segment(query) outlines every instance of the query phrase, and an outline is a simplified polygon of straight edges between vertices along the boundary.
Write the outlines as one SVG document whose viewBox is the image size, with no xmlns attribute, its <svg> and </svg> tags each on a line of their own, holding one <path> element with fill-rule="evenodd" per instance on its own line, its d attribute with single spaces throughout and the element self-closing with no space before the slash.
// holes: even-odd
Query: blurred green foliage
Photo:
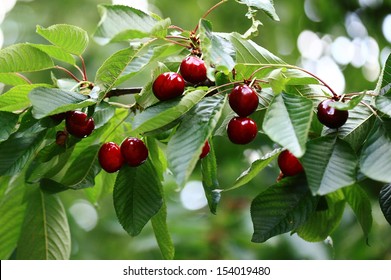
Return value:
<svg viewBox="0 0 391 280">
<path fill-rule="evenodd" d="M 262 188 L 275 182 L 279 172 L 274 164 L 267 168 L 245 187 L 228 193 L 224 193 L 216 215 L 212 215 L 206 207 L 198 210 L 187 210 L 181 202 L 180 193 L 172 179 L 165 187 L 168 205 L 168 223 L 176 248 L 176 259 L 391 259 L 391 229 L 380 212 L 377 197 L 380 186 L 367 181 L 367 189 L 373 200 L 374 225 L 368 241 L 364 239 L 362 231 L 351 211 L 347 208 L 341 224 L 329 240 L 319 243 L 308 243 L 295 236 L 284 235 L 275 237 L 263 244 L 251 243 L 252 227 L 249 210 L 251 201 Z M 367 32 L 377 43 L 380 51 L 390 47 L 382 32 L 382 23 L 384 18 L 391 10 L 391 0 L 384 0 L 379 6 L 367 7 L 358 4 L 366 1 L 351 0 L 347 1 L 329 0 L 308 1 L 300 0 L 274 0 L 280 22 L 271 21 L 264 13 L 257 16 L 264 23 L 259 28 L 259 34 L 254 40 L 289 63 L 296 64 L 301 63 L 301 54 L 297 45 L 297 39 L 303 30 L 311 30 L 327 40 L 332 40 L 339 36 L 349 36 L 345 23 L 348 16 L 354 14 L 358 16 L 366 28 Z M 60 195 L 70 213 L 69 217 L 72 235 L 72 259 L 160 259 L 161 257 L 150 225 L 145 228 L 139 237 L 132 238 L 122 229 L 116 218 L 110 195 L 93 207 L 88 201 L 88 197 L 83 191 L 75 192 L 70 191 Z M 111 2 L 99 0 L 70 0 L 66 1 L 36 0 L 34 1 L 19 1 L 0 26 L 4 34 L 4 46 L 25 41 L 39 43 L 43 40 L 35 34 L 36 25 L 47 26 L 58 23 L 66 23 L 80 26 L 91 34 L 99 20 L 96 4 Z M 264 154 L 272 149 L 270 140 L 260 135 L 256 141 L 245 147 L 232 145 L 226 138 L 216 137 L 214 141 L 218 163 L 220 182 L 222 188 L 231 186 L 237 176 L 249 166 L 245 156 Z M 152 10 L 164 17 L 170 17 L 173 24 L 189 30 L 195 27 L 199 19 L 216 1 L 205 0 L 183 1 L 161 0 L 150 0 Z M 207 18 L 213 23 L 214 31 L 244 33 L 252 23 L 245 16 L 247 9 L 233 1 L 229 1 L 210 14 Z M 102 47 L 92 41 L 84 57 L 88 68 L 88 74 L 93 77 L 96 70 L 107 57 L 122 46 L 116 44 Z M 362 73 L 362 69 L 349 65 L 341 66 L 346 82 L 345 90 L 349 92 L 375 88 L 376 81 L 367 81 Z M 315 8 L 311 11 L 318 21 L 311 20 L 305 10 L 305 4 L 311 2 Z M 201 180 L 199 166 L 192 179 Z M 92 223 L 90 228 L 83 227 L 83 221 Z M 42 76 L 37 75 L 37 79 L 47 79 Z"/>
</svg>

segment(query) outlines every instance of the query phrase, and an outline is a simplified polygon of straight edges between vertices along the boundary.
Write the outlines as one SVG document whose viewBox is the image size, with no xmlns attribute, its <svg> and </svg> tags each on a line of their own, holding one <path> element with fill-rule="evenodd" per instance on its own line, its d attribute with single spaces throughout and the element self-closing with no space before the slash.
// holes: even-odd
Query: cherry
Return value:
<svg viewBox="0 0 391 280">
<path fill-rule="evenodd" d="M 125 162 L 129 165 L 133 167 L 139 166 L 140 165 L 146 161 L 148 157 L 148 150 L 146 146 L 143 141 L 137 138 L 133 137 L 127 137 L 122 143 L 120 147 L 122 155 L 124 158 Z"/>
<path fill-rule="evenodd" d="M 243 145 L 251 142 L 256 136 L 258 131 L 256 123 L 251 119 L 250 118 L 242 117 L 233 117 L 228 124 L 227 129 L 228 139 L 229 137 L 230 141 L 236 144 L 241 144 Z"/>
<path fill-rule="evenodd" d="M 236 85 L 229 95 L 229 102 L 230 106 L 234 112 L 236 112 L 239 116 L 244 117 L 251 115 L 258 107 L 258 97 L 256 92 L 252 88 L 245 84 L 243 85 Z"/>
<path fill-rule="evenodd" d="M 196 56 L 189 56 L 182 60 L 180 67 L 180 72 L 184 79 L 189 82 L 193 84 L 197 84 L 206 80 L 207 78 L 207 69 L 203 60 Z"/>
<path fill-rule="evenodd" d="M 327 99 L 321 102 L 320 102 L 317 108 L 317 116 L 319 121 L 326 126 L 330 128 L 338 128 L 345 124 L 347 120 L 349 115 L 348 111 L 340 110 L 334 108 L 329 106 L 330 102 L 331 103 L 336 101 L 332 99 Z"/>
<path fill-rule="evenodd" d="M 287 150 L 283 150 L 278 157 L 278 165 L 283 175 L 288 176 L 294 176 L 304 171 L 304 170 L 301 164 L 297 158 L 289 151 Z"/>
<path fill-rule="evenodd" d="M 201 153 L 199 157 L 201 159 L 207 156 L 210 151 L 210 146 L 209 141 L 206 141 L 204 145 Z"/>
<path fill-rule="evenodd" d="M 98 159 L 101 166 L 105 171 L 109 173 L 113 173 L 119 170 L 122 166 L 124 162 L 124 159 L 122 155 L 120 147 L 115 143 L 113 142 L 107 142 L 102 145 L 99 151 L 98 155 Z"/>
<path fill-rule="evenodd" d="M 152 88 L 154 94 L 158 99 L 162 101 L 174 98 L 179 96 L 183 94 L 185 86 L 185 82 L 181 75 L 177 73 L 173 72 L 166 72 L 159 75 L 154 82 Z"/>
<path fill-rule="evenodd" d="M 69 133 L 74 136 L 79 138 L 83 138 L 88 136 L 91 134 L 95 127 L 94 120 L 92 117 L 88 118 L 86 113 L 79 111 L 68 111 L 66 117 L 66 128 Z"/>
</svg>

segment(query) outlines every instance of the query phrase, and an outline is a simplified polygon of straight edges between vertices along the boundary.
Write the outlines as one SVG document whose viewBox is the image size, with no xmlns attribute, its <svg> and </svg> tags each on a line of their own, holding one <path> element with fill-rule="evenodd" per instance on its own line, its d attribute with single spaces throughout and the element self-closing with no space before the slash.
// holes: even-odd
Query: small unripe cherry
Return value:
<svg viewBox="0 0 391 280">
<path fill-rule="evenodd" d="M 180 67 L 180 72 L 183 78 L 188 82 L 195 84 L 201 83 L 207 79 L 207 69 L 205 65 L 205 62 L 200 58 L 196 56 L 189 56 L 182 60 Z"/>
<path fill-rule="evenodd" d="M 202 151 L 199 157 L 201 159 L 205 157 L 209 154 L 210 150 L 210 146 L 209 141 L 206 141 L 202 149 Z"/>
<path fill-rule="evenodd" d="M 88 118 L 87 114 L 83 112 L 79 111 L 69 111 L 66 115 L 66 128 L 68 133 L 74 136 L 79 138 L 83 138 L 89 136 L 95 128 L 94 119 L 91 117 Z"/>
<path fill-rule="evenodd" d="M 99 151 L 98 155 L 98 159 L 101 166 L 105 171 L 109 173 L 113 173 L 119 170 L 122 166 L 124 162 L 124 159 L 121 152 L 120 148 L 116 143 L 112 142 L 107 142 L 102 145 Z"/>
<path fill-rule="evenodd" d="M 166 72 L 161 74 L 157 77 L 153 83 L 152 88 L 154 94 L 158 99 L 162 101 L 172 99 L 182 95 L 184 91 L 185 86 L 185 82 L 181 75 L 175 72 Z"/>
<path fill-rule="evenodd" d="M 137 138 L 133 137 L 127 137 L 122 143 L 120 147 L 122 155 L 123 156 L 126 163 L 130 166 L 135 167 L 140 165 L 146 161 L 148 157 L 148 150 L 146 146 L 143 141 Z"/>
<path fill-rule="evenodd" d="M 304 170 L 300 162 L 290 151 L 286 150 L 284 150 L 279 154 L 278 159 L 278 165 L 283 175 L 288 176 L 294 176 L 304 171 Z"/>
<path fill-rule="evenodd" d="M 326 99 L 318 104 L 317 111 L 317 116 L 319 121 L 324 125 L 330 128 L 336 129 L 344 125 L 348 119 L 349 115 L 348 111 L 343 110 L 339 110 L 330 106 L 329 104 L 333 102 L 335 102 L 335 100 L 331 99 Z"/>
<path fill-rule="evenodd" d="M 242 117 L 246 117 L 250 115 L 257 109 L 259 101 L 258 96 L 254 89 L 245 84 L 241 85 L 236 85 L 229 95 L 229 103 L 232 110 Z"/>
<path fill-rule="evenodd" d="M 258 132 L 257 126 L 255 122 L 251 119 L 246 117 L 233 117 L 228 124 L 227 129 L 228 139 L 229 137 L 230 141 L 236 144 L 242 144 L 242 145 L 250 143 L 256 136 Z"/>
</svg>

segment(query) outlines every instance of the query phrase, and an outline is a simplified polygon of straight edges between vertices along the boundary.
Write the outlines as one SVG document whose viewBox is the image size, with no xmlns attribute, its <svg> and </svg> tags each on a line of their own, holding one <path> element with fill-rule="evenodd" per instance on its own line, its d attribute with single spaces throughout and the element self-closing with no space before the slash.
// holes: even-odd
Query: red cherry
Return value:
<svg viewBox="0 0 391 280">
<path fill-rule="evenodd" d="M 232 142 L 236 144 L 241 144 L 243 145 L 251 142 L 256 136 L 258 131 L 256 123 L 251 119 L 250 118 L 242 117 L 235 117 L 229 121 L 227 128 L 227 133 L 230 140 Z"/>
<path fill-rule="evenodd" d="M 159 75 L 154 82 L 152 88 L 154 94 L 158 99 L 162 101 L 174 98 L 182 95 L 184 91 L 185 86 L 185 82 L 181 75 L 177 73 L 173 72 L 166 72 Z"/>
<path fill-rule="evenodd" d="M 242 117 L 245 117 L 250 115 L 257 109 L 259 100 L 255 90 L 245 84 L 243 85 L 236 85 L 229 95 L 229 103 L 232 110 Z"/>
<path fill-rule="evenodd" d="M 120 147 L 122 155 L 124 158 L 126 163 L 131 166 L 135 167 L 140 165 L 146 161 L 148 157 L 148 150 L 146 146 L 143 141 L 137 138 L 131 137 L 127 137 L 122 143 Z"/>
<path fill-rule="evenodd" d="M 204 145 L 201 153 L 199 157 L 201 159 L 207 156 L 210 151 L 210 146 L 209 141 L 206 141 Z"/>
<path fill-rule="evenodd" d="M 333 99 L 327 99 L 321 102 L 320 102 L 317 108 L 317 116 L 319 121 L 326 126 L 330 128 L 338 128 L 345 124 L 349 116 L 349 115 L 348 111 L 340 110 L 337 109 L 329 106 L 330 103 L 335 102 Z"/>
<path fill-rule="evenodd" d="M 91 134 L 95 127 L 94 120 L 92 117 L 88 118 L 86 113 L 79 111 L 69 111 L 71 112 L 67 112 L 66 119 L 66 128 L 69 133 L 74 136 L 79 138 L 83 138 L 88 136 Z"/>
<path fill-rule="evenodd" d="M 301 164 L 297 158 L 289 151 L 287 150 L 283 150 L 278 157 L 278 164 L 281 171 L 285 176 L 294 176 L 304 171 L 304 170 Z"/>
<path fill-rule="evenodd" d="M 196 56 L 187 56 L 181 63 L 180 68 L 180 72 L 183 78 L 187 81 L 193 84 L 197 84 L 206 80 L 207 78 L 207 69 L 203 60 Z"/>
<path fill-rule="evenodd" d="M 109 173 L 113 173 L 117 171 L 122 167 L 124 160 L 124 159 L 121 153 L 120 147 L 115 143 L 111 142 L 107 142 L 102 145 L 99 151 L 98 155 L 98 159 L 101 166 L 105 171 Z"/>
</svg>

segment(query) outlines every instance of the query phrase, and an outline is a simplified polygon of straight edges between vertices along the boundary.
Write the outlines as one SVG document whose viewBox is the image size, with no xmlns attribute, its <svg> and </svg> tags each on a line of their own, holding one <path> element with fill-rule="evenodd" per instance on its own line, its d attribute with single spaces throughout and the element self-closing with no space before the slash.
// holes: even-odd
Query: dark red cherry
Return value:
<svg viewBox="0 0 391 280">
<path fill-rule="evenodd" d="M 206 80 L 207 78 L 207 69 L 203 60 L 196 56 L 187 56 L 181 63 L 180 68 L 180 72 L 183 78 L 187 81 L 193 84 L 197 84 L 202 82 Z"/>
<path fill-rule="evenodd" d="M 207 156 L 210 151 L 210 146 L 209 141 L 206 141 L 204 145 L 201 153 L 199 157 L 201 159 Z"/>
<path fill-rule="evenodd" d="M 67 112 L 66 119 L 66 128 L 69 133 L 74 136 L 79 138 L 83 138 L 88 136 L 91 134 L 95 127 L 94 120 L 92 117 L 88 118 L 86 113 L 79 111 L 69 111 L 71 112 Z"/>
<path fill-rule="evenodd" d="M 347 120 L 349 115 L 348 111 L 340 110 L 337 109 L 329 106 L 330 103 L 335 102 L 333 99 L 327 99 L 321 102 L 320 102 L 317 108 L 317 116 L 319 121 L 326 126 L 330 128 L 338 128 L 345 124 Z"/>
<path fill-rule="evenodd" d="M 297 158 L 289 151 L 288 150 L 284 150 L 279 154 L 278 159 L 278 165 L 283 175 L 288 176 L 294 176 L 304 171 L 304 170 L 301 164 Z"/>
<path fill-rule="evenodd" d="M 101 166 L 105 171 L 109 173 L 113 173 L 119 170 L 122 166 L 124 162 L 124 159 L 121 152 L 120 148 L 116 143 L 112 142 L 107 142 L 102 145 L 99 151 L 98 155 L 98 159 Z"/>
<path fill-rule="evenodd" d="M 129 165 L 133 167 L 139 166 L 140 165 L 146 161 L 148 157 L 148 150 L 146 146 L 143 141 L 137 138 L 133 137 L 127 137 L 122 143 L 120 147 L 122 155 L 124 158 L 125 162 Z"/>
<path fill-rule="evenodd" d="M 245 84 L 243 85 L 236 85 L 229 95 L 229 103 L 232 110 L 242 117 L 246 117 L 250 115 L 257 109 L 258 105 L 258 97 L 256 92 L 252 88 Z"/>
<path fill-rule="evenodd" d="M 181 75 L 175 72 L 166 72 L 159 75 L 154 82 L 152 88 L 154 94 L 158 99 L 162 101 L 171 99 L 182 95 L 184 91 L 185 86 L 185 82 Z"/>
<path fill-rule="evenodd" d="M 236 144 L 241 144 L 243 145 L 251 142 L 256 136 L 258 131 L 256 123 L 251 119 L 250 118 L 242 117 L 235 117 L 229 121 L 227 128 L 227 133 L 230 140 L 232 142 Z"/>
</svg>

